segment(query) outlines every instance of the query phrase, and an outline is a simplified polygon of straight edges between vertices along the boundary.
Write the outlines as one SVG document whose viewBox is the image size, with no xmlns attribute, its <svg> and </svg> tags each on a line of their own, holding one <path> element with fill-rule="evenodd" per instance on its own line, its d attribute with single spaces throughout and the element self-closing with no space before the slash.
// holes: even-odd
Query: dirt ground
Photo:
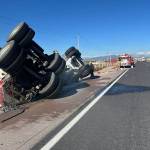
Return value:
<svg viewBox="0 0 150 150">
<path fill-rule="evenodd" d="M 120 74 L 124 71 L 114 67 L 109 67 L 95 73 L 96 77 L 95 79 L 91 79 L 88 77 L 82 81 L 80 81 L 77 83 L 64 87 L 57 99 L 45 99 L 28 104 L 27 103 L 25 112 L 5 122 L 1 123 L 0 124 L 0 149 L 5 150 L 13 150 L 17 149 L 26 150 L 30 149 L 38 142 L 42 139 L 50 132 L 60 124 L 74 112 L 76 111 L 82 106 L 89 101 L 93 99 L 99 90 L 101 90 L 108 84 L 112 81 Z"/>
</svg>

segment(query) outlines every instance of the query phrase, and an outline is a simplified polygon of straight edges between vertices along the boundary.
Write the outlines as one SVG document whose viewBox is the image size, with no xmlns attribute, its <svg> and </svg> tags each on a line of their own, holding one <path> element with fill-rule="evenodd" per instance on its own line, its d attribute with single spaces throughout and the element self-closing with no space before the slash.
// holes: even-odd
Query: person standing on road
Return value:
<svg viewBox="0 0 150 150">
<path fill-rule="evenodd" d="M 94 73 L 94 66 L 91 61 L 90 64 L 89 64 L 91 68 L 90 76 L 91 74 L 90 78 L 93 79 L 95 78 Z"/>
</svg>

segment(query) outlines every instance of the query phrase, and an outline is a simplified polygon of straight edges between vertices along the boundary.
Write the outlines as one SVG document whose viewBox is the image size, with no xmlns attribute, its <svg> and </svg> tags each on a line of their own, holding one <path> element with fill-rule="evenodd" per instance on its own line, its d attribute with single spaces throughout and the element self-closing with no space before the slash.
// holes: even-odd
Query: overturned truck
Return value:
<svg viewBox="0 0 150 150">
<path fill-rule="evenodd" d="M 9 77 L 6 77 L 6 82 L 13 85 L 13 93 L 15 93 L 17 98 L 22 100 L 22 96 L 23 96 L 25 100 L 36 98 L 50 97 L 50 98 L 54 96 L 58 93 L 61 88 L 62 84 L 60 78 L 59 80 L 59 75 L 62 73 L 65 68 L 65 64 L 66 64 L 65 60 L 56 52 L 50 55 L 44 54 L 44 50 L 34 41 L 33 42 L 33 38 L 35 34 L 34 30 L 25 23 L 20 23 L 10 34 L 7 41 L 6 45 L 0 50 L 0 68 L 1 68 L 6 72 L 7 72 Z"/>
<path fill-rule="evenodd" d="M 74 47 L 69 48 L 65 53 L 66 59 L 62 58 L 59 53 L 54 51 L 51 55 L 44 54 L 44 51 L 33 39 L 35 35 L 35 31 L 27 24 L 24 22 L 16 26 L 10 34 L 7 40 L 6 44 L 0 51 L 0 67 L 3 71 L 7 73 L 3 79 L 3 84 L 5 91 L 12 99 L 10 100 L 6 98 L 5 101 L 5 105 L 9 105 L 13 102 L 20 104 L 28 102 L 32 100 L 35 100 L 43 98 L 52 98 L 56 96 L 60 91 L 64 83 L 64 78 L 61 77 L 64 76 L 68 79 L 67 75 L 63 72 L 67 72 L 68 69 L 73 71 L 76 77 L 81 79 L 89 75 L 92 71 L 90 65 L 84 63 L 81 57 L 81 53 Z M 66 68 L 66 64 L 68 64 L 67 66 Z"/>
<path fill-rule="evenodd" d="M 76 74 L 79 78 L 83 79 L 82 78 L 86 77 L 94 71 L 92 65 L 90 64 L 85 64 L 81 56 L 81 54 L 79 50 L 74 47 L 70 47 L 65 53 L 66 59 L 66 63 L 67 67 L 75 71 L 73 72 L 76 72 Z"/>
</svg>

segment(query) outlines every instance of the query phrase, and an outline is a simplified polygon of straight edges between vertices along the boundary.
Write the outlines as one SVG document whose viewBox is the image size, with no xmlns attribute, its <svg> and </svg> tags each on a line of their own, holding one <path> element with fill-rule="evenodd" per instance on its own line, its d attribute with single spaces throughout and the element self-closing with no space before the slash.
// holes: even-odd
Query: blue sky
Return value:
<svg viewBox="0 0 150 150">
<path fill-rule="evenodd" d="M 0 46 L 4 45 L 8 35 L 15 25 L 22 21 L 27 22 L 36 32 L 34 40 L 42 46 L 46 53 L 50 53 L 56 48 L 62 55 L 66 49 L 73 45 L 77 46 L 76 45 L 76 39 L 78 35 L 80 38 L 80 49 L 84 57 L 85 56 L 96 56 L 108 54 L 112 54 L 126 52 L 135 53 L 145 51 L 150 51 L 150 1 L 142 0 L 45 0 L 41 1 L 37 0 L 15 0 L 11 1 L 1 0 L 0 27 Z"/>
</svg>

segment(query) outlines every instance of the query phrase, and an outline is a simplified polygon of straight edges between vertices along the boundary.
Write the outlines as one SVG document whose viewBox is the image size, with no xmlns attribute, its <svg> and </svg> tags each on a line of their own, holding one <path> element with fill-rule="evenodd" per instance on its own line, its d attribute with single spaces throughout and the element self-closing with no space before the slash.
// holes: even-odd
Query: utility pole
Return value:
<svg viewBox="0 0 150 150">
<path fill-rule="evenodd" d="M 110 54 L 110 67 L 111 65 L 111 52 Z"/>
<path fill-rule="evenodd" d="M 108 50 L 107 55 L 107 66 L 109 66 L 110 59 L 109 52 Z"/>
<path fill-rule="evenodd" d="M 107 60 L 108 58 L 107 62 L 108 60 L 108 65 L 111 66 L 111 52 L 108 52 L 108 57 Z"/>
</svg>

